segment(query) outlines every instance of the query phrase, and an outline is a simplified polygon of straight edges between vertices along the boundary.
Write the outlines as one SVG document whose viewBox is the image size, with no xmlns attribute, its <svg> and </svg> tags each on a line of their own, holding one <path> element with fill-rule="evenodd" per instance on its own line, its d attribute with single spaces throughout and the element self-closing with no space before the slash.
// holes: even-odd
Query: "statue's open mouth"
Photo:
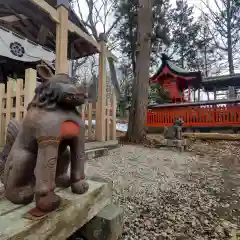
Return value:
<svg viewBox="0 0 240 240">
<path fill-rule="evenodd" d="M 86 96 L 84 94 L 80 93 L 75 94 L 69 93 L 63 93 L 60 99 L 60 102 L 63 103 L 74 106 L 78 106 L 84 104 L 84 102 L 86 98 Z"/>
</svg>

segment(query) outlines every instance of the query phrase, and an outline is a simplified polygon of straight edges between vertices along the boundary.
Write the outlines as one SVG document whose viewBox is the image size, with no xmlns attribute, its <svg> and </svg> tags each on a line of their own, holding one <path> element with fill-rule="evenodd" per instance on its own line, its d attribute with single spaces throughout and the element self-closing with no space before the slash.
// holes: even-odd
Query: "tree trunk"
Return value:
<svg viewBox="0 0 240 240">
<path fill-rule="evenodd" d="M 136 49 L 136 45 L 135 41 L 131 43 L 131 59 L 132 65 L 133 75 L 135 79 L 136 77 L 136 59 L 135 55 Z M 130 26 L 129 30 L 129 34 L 132 40 L 133 38 L 134 40 L 133 31 L 133 30 Z"/>
<path fill-rule="evenodd" d="M 150 43 L 152 28 L 152 4 L 151 0 L 139 0 L 138 23 L 138 34 L 137 49 L 138 53 L 136 55 L 136 72 L 133 84 L 132 93 L 132 102 L 130 110 L 129 122 L 128 131 L 126 136 L 129 142 L 139 143 L 143 142 L 146 138 L 146 122 L 148 99 L 148 86 L 149 74 L 150 56 L 151 48 Z"/>
<path fill-rule="evenodd" d="M 227 41 L 228 57 L 229 71 L 230 75 L 234 74 L 234 66 L 233 61 L 232 44 L 232 35 L 231 26 L 232 12 L 231 8 L 232 8 L 231 4 L 231 0 L 227 0 Z"/>
</svg>

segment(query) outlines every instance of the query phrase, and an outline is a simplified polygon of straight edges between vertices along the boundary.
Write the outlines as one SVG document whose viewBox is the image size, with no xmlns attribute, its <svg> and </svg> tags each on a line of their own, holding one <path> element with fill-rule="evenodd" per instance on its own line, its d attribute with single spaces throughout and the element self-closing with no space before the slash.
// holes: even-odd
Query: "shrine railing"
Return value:
<svg viewBox="0 0 240 240">
<path fill-rule="evenodd" d="M 147 127 L 156 127 L 171 126 L 177 118 L 182 118 L 184 121 L 184 127 L 222 127 L 226 126 L 233 127 L 240 127 L 240 102 L 239 98 L 234 100 L 216 101 L 212 101 L 200 103 L 194 103 L 190 104 L 186 103 L 180 104 L 165 104 L 149 109 L 147 115 Z"/>
</svg>

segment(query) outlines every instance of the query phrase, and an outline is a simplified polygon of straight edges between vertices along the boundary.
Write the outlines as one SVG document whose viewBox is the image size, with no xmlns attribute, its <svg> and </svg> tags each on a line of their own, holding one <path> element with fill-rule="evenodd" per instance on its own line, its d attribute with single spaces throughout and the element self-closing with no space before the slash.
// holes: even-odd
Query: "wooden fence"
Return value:
<svg viewBox="0 0 240 240">
<path fill-rule="evenodd" d="M 113 92 L 106 98 L 105 115 L 105 126 L 106 131 L 105 138 L 106 141 L 112 140 L 116 140 L 116 107 L 115 96 Z M 96 114 L 97 116 L 96 109 L 96 103 L 88 103 L 81 106 L 81 110 L 80 110 L 82 118 L 86 123 L 86 140 L 88 141 L 92 141 L 96 140 L 96 131 L 97 121 L 101 120 L 96 118 Z"/>
<path fill-rule="evenodd" d="M 32 69 L 27 69 L 25 73 L 25 81 L 22 79 L 14 79 L 8 78 L 7 85 L 3 84 L 0 84 L 0 141 L 0 146 L 3 146 L 5 142 L 6 129 L 9 121 L 14 118 L 20 120 L 24 117 L 28 103 L 31 101 L 34 95 L 34 91 L 36 86 L 36 71 Z"/>
<path fill-rule="evenodd" d="M 7 126 L 9 121 L 14 118 L 18 120 L 22 120 L 26 112 L 27 107 L 29 103 L 34 97 L 34 91 L 36 87 L 37 83 L 37 77 L 36 70 L 32 69 L 26 69 L 25 75 L 25 79 L 14 79 L 8 78 L 7 85 L 3 84 L 0 84 L 0 144 L 1 148 L 5 143 L 6 133 Z M 108 97 L 106 99 L 105 113 L 106 135 L 106 140 L 116 140 L 116 105 L 115 94 L 113 93 Z M 96 118 L 96 111 L 95 109 L 96 103 L 87 103 L 82 106 L 80 110 L 83 119 L 86 123 L 86 141 L 92 141 L 96 139 L 96 133 L 95 128 L 97 119 Z"/>
</svg>

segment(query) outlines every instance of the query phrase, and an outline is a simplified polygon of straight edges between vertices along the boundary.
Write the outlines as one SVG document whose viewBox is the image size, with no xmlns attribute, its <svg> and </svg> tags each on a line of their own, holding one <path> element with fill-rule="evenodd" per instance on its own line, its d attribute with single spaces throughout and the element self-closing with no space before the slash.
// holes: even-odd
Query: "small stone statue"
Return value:
<svg viewBox="0 0 240 240">
<path fill-rule="evenodd" d="M 67 188 L 71 186 L 72 192 L 78 194 L 84 194 L 88 189 L 88 185 L 85 179 L 84 169 L 85 157 L 84 141 L 85 135 L 85 126 L 76 108 L 84 103 L 85 99 L 85 95 L 70 82 L 68 75 L 60 74 L 54 76 L 49 68 L 43 64 L 38 67 L 38 72 L 43 81 L 36 89 L 34 98 L 28 107 L 28 110 L 22 122 L 18 122 L 12 119 L 9 123 L 7 133 L 7 141 L 3 152 L 0 157 L 0 178 L 2 179 L 5 189 L 5 197 L 15 204 L 29 204 L 35 198 L 36 206 L 36 210 L 42 212 L 49 212 L 59 207 L 60 203 L 60 198 L 53 192 L 56 186 Z M 71 166 L 70 176 L 67 175 L 70 162 Z M 70 151 L 67 149 L 69 145 Z"/>
<path fill-rule="evenodd" d="M 174 122 L 173 126 L 167 128 L 166 126 L 164 129 L 164 135 L 165 139 L 178 140 L 182 140 L 182 128 L 184 124 L 184 121 L 180 118 L 178 119 Z"/>
</svg>

